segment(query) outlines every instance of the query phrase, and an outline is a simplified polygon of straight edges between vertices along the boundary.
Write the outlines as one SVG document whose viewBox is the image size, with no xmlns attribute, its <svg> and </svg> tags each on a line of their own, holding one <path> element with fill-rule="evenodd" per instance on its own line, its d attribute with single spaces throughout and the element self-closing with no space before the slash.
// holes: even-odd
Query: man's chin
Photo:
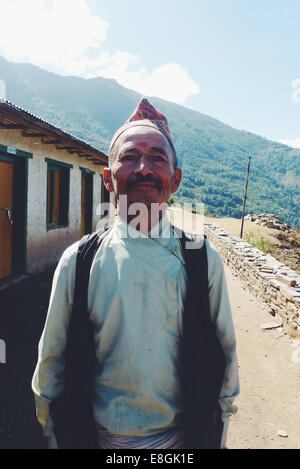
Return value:
<svg viewBox="0 0 300 469">
<path fill-rule="evenodd" d="M 148 194 L 136 194 L 135 197 L 132 197 L 128 198 L 128 208 L 131 205 L 139 203 L 139 204 L 143 204 L 148 208 L 152 204 L 156 204 L 160 203 L 160 202 L 159 198 L 153 196 Z"/>
<path fill-rule="evenodd" d="M 144 203 L 146 204 L 150 202 L 153 203 L 158 203 L 161 197 L 161 195 L 160 191 L 156 186 L 148 185 L 136 185 L 135 187 L 134 185 L 127 195 L 129 204 L 130 203 Z"/>
</svg>

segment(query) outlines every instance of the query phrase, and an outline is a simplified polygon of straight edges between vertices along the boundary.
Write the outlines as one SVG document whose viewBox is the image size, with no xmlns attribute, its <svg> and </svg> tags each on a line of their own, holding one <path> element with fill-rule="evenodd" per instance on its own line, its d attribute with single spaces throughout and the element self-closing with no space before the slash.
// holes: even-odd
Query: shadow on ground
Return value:
<svg viewBox="0 0 300 469">
<path fill-rule="evenodd" d="M 46 442 L 42 435 L 41 429 L 36 419 L 33 395 L 31 389 L 31 381 L 37 360 L 37 347 L 45 322 L 53 274 L 53 268 L 36 277 L 29 278 L 5 291 L 0 293 L 0 303 L 1 307 L 0 320 L 0 338 L 6 342 L 6 364 L 0 364 L 0 449 L 41 449 L 46 448 Z"/>
</svg>

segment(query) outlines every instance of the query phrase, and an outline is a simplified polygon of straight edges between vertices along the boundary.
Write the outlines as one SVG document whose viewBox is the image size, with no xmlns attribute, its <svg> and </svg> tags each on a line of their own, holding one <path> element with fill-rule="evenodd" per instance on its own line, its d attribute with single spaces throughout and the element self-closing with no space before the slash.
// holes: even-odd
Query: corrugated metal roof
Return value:
<svg viewBox="0 0 300 469">
<path fill-rule="evenodd" d="M 84 151 L 91 154 L 90 156 L 100 160 L 98 161 L 106 162 L 108 158 L 106 154 L 100 150 L 97 149 L 86 142 L 69 133 L 22 108 L 3 98 L 0 98 L 0 118 L 4 119 L 9 122 L 15 122 L 21 120 L 24 125 L 24 130 L 35 129 L 41 129 L 47 132 L 46 136 L 50 137 L 50 135 L 60 137 L 74 146 L 80 148 Z"/>
</svg>

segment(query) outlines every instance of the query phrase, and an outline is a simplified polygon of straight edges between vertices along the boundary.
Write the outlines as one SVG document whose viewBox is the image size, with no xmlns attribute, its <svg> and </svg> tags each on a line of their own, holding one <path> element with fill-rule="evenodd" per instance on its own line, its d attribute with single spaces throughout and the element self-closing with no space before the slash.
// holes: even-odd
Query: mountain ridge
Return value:
<svg viewBox="0 0 300 469">
<path fill-rule="evenodd" d="M 300 183 L 300 167 L 299 163 L 300 151 L 244 130 L 239 130 L 217 119 L 186 107 L 158 98 L 150 97 L 151 103 L 167 116 L 179 159 L 183 169 L 183 181 L 178 193 L 174 195 L 174 200 L 184 202 L 203 202 L 206 208 L 206 212 L 214 216 L 228 216 L 240 218 L 242 213 L 242 204 L 248 159 L 251 155 L 251 163 L 246 213 L 276 213 L 285 221 L 300 227 L 299 213 L 300 199 L 299 189 Z M 72 76 L 61 76 L 30 64 L 12 63 L 0 57 L 0 78 L 6 82 L 6 96 L 8 100 L 94 146 L 99 149 L 107 152 L 112 135 L 127 119 L 135 109 L 141 95 L 133 90 L 121 86 L 113 79 L 98 77 L 88 79 Z"/>
</svg>

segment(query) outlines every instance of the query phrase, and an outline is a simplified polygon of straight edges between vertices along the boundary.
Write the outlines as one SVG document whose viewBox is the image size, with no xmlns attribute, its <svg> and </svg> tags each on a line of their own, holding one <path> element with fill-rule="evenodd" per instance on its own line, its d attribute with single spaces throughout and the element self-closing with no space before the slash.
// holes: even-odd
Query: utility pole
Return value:
<svg viewBox="0 0 300 469">
<path fill-rule="evenodd" d="M 248 165 L 246 181 L 244 197 L 243 208 L 242 221 L 240 237 L 242 240 L 243 235 L 244 219 L 246 203 L 247 194 L 248 180 L 249 176 L 250 166 L 251 157 L 249 157 L 248 161 Z"/>
</svg>

